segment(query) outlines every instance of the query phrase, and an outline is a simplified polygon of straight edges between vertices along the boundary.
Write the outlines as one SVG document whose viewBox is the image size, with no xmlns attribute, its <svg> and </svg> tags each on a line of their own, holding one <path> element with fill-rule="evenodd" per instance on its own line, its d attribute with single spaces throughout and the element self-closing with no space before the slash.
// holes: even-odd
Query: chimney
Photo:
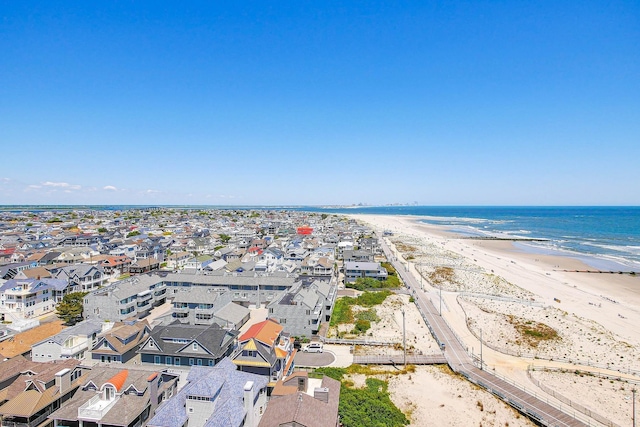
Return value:
<svg viewBox="0 0 640 427">
<path fill-rule="evenodd" d="M 71 385 L 70 374 L 71 370 L 69 368 L 65 368 L 55 374 L 55 386 L 58 387 L 60 395 L 64 395 L 71 389 Z"/>
<path fill-rule="evenodd" d="M 244 407 L 246 415 L 245 420 L 244 426 L 249 427 L 256 427 L 255 417 L 254 400 L 253 395 L 254 381 L 248 381 L 244 387 Z"/>
<path fill-rule="evenodd" d="M 151 412 L 152 413 L 154 412 L 159 402 L 158 390 L 159 374 L 156 372 L 152 373 L 147 379 L 149 393 Z"/>
<path fill-rule="evenodd" d="M 314 398 L 321 401 L 325 403 L 328 403 L 329 397 L 329 389 L 326 387 L 318 387 L 314 389 Z"/>
</svg>

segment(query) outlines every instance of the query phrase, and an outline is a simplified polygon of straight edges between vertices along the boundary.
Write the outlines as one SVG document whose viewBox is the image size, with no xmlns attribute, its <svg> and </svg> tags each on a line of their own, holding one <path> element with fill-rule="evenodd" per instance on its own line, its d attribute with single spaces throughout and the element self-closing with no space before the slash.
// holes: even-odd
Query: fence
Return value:
<svg viewBox="0 0 640 427">
<path fill-rule="evenodd" d="M 574 402 L 549 387 L 542 382 L 538 380 L 531 375 L 531 371 L 536 369 L 530 365 L 530 369 L 527 370 L 527 375 L 530 380 L 543 391 L 572 408 L 592 418 L 608 427 L 620 427 L 619 425 L 599 414 L 594 412 L 580 404 Z M 541 368 L 544 370 L 555 371 L 555 370 L 559 371 L 562 369 L 555 369 Z"/>
</svg>

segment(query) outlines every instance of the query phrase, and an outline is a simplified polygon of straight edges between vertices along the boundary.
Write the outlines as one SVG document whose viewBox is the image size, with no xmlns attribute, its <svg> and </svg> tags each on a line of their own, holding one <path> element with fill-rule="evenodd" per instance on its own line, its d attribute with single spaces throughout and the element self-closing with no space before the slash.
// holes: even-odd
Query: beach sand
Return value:
<svg viewBox="0 0 640 427">
<path fill-rule="evenodd" d="M 448 232 L 441 227 L 420 223 L 417 216 L 349 215 L 367 224 L 377 231 L 390 230 L 395 234 L 387 238 L 401 260 L 405 260 L 410 270 L 423 284 L 424 290 L 438 308 L 442 294 L 442 314 L 470 351 L 477 355 L 480 348 L 479 334 L 483 335 L 483 360 L 487 368 L 545 396 L 545 392 L 536 386 L 532 378 L 544 381 L 557 395 L 565 397 L 618 424 L 628 424 L 630 417 L 630 390 L 634 382 L 640 382 L 640 376 L 634 376 L 632 371 L 640 371 L 640 328 L 635 327 L 640 320 L 640 275 L 587 272 L 596 270 L 577 259 L 566 256 L 541 255 L 526 252 L 511 241 L 470 239 Z M 437 409 L 431 408 L 423 412 L 424 390 L 438 390 L 447 395 L 455 394 L 460 385 L 442 386 L 442 376 L 428 370 L 413 375 L 411 381 L 403 376 L 393 380 L 406 383 L 390 387 L 394 401 L 412 410 L 412 425 L 460 425 L 450 417 L 434 419 Z M 594 398 L 593 394 L 577 392 L 585 385 L 586 371 L 621 377 L 621 382 L 596 381 L 606 392 L 606 398 Z M 506 425 L 500 420 L 482 421 L 487 414 L 479 413 L 469 419 L 468 425 Z M 544 367 L 562 369 L 566 372 L 538 372 Z M 471 416 L 475 402 L 468 406 L 469 396 L 463 398 Z M 373 336 L 384 336 L 390 332 L 375 330 Z M 424 346 L 425 353 L 433 347 L 430 343 Z M 534 372 L 527 372 L 533 365 L 538 369 Z M 508 425 L 516 425 L 511 417 Z M 622 404 L 607 404 L 614 400 Z M 418 329 L 413 337 L 420 337 Z"/>
</svg>

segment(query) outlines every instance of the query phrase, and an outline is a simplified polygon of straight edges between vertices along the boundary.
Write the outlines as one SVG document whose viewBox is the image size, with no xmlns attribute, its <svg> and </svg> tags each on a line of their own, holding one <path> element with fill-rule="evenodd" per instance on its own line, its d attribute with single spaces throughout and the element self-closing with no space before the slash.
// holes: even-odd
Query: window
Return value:
<svg viewBox="0 0 640 427">
<path fill-rule="evenodd" d="M 156 355 L 155 357 L 154 355 L 154 364 L 159 365 L 161 362 L 161 357 Z"/>
<path fill-rule="evenodd" d="M 208 362 L 208 366 L 214 366 L 213 360 L 209 359 Z"/>
<path fill-rule="evenodd" d="M 175 357 L 174 360 L 174 365 L 176 366 L 180 366 L 180 357 Z"/>
<path fill-rule="evenodd" d="M 171 356 L 166 356 L 165 359 L 165 364 L 167 365 L 171 365 L 172 360 Z"/>
<path fill-rule="evenodd" d="M 193 366 L 194 364 L 194 358 L 189 358 L 189 366 Z"/>
<path fill-rule="evenodd" d="M 192 349 L 194 350 L 198 350 L 198 345 L 197 343 L 193 343 L 192 345 Z"/>
<path fill-rule="evenodd" d="M 202 366 L 202 359 L 197 359 L 197 364 L 198 366 Z"/>
</svg>

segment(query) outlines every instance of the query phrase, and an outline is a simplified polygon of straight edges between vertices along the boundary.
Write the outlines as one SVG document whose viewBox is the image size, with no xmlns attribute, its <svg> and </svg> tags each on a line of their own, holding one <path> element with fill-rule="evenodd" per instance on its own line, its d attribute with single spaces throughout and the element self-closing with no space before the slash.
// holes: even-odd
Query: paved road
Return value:
<svg viewBox="0 0 640 427">
<path fill-rule="evenodd" d="M 472 359 L 457 339 L 454 333 L 439 314 L 436 308 L 421 290 L 420 284 L 412 274 L 405 269 L 405 263 L 398 261 L 382 238 L 379 236 L 385 254 L 399 274 L 407 287 L 415 298 L 419 308 L 438 342 L 445 345 L 444 355 L 450 367 L 473 382 L 485 388 L 521 412 L 527 414 L 544 425 L 558 427 L 580 427 L 588 425 L 568 414 L 524 391 L 507 381 L 500 378 L 488 371 L 480 369 L 474 365 Z M 590 421 L 590 425 L 599 425 L 594 421 Z"/>
<path fill-rule="evenodd" d="M 332 352 L 326 351 L 319 353 L 308 353 L 301 351 L 297 351 L 296 355 L 294 360 L 295 366 L 302 367 L 319 367 L 328 366 L 334 362 L 336 358 Z"/>
</svg>

